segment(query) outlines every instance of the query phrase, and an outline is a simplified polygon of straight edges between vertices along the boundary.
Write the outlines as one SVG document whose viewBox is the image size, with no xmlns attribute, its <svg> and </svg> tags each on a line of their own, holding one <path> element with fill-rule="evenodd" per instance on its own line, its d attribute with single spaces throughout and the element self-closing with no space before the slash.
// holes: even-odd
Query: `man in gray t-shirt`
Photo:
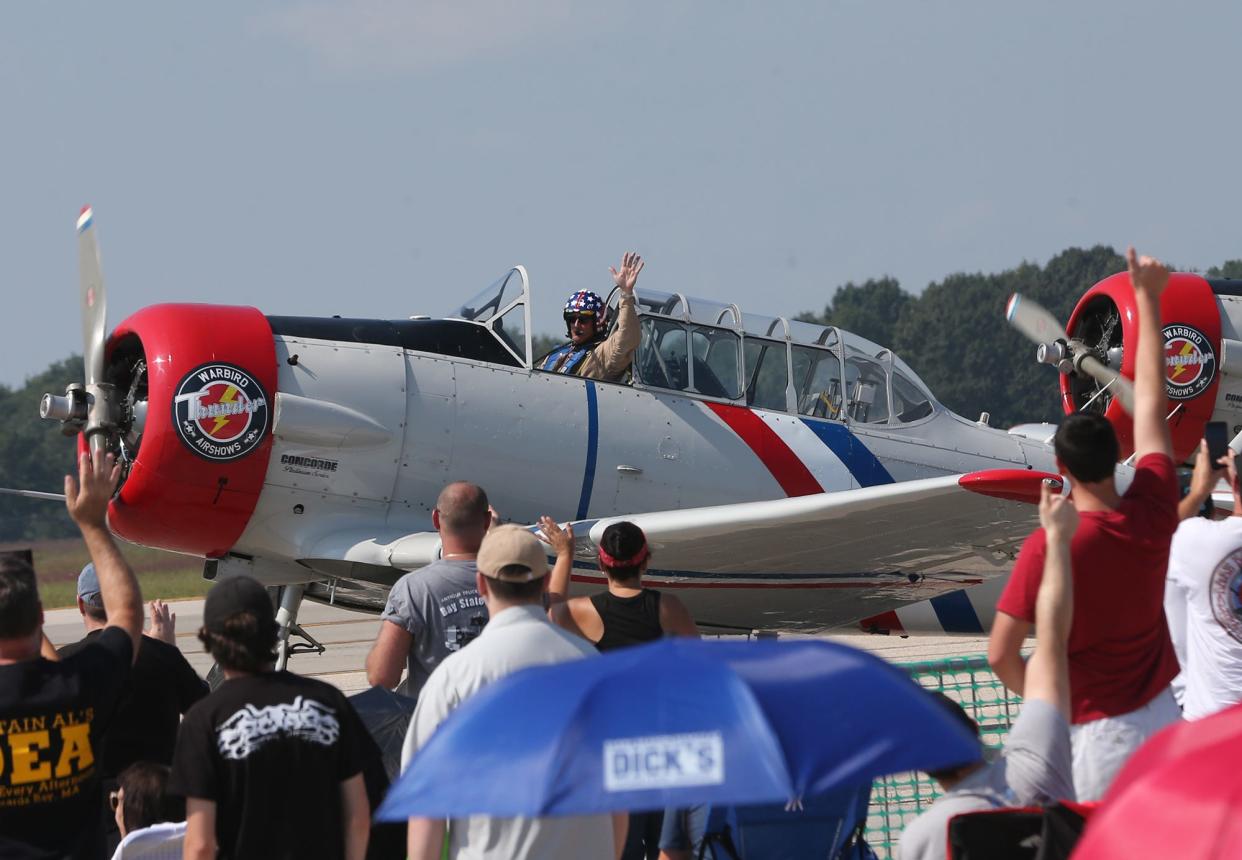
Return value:
<svg viewBox="0 0 1242 860">
<path fill-rule="evenodd" d="M 441 490 L 431 520 L 441 539 L 441 559 L 405 575 L 393 585 L 383 613 L 379 633 L 366 661 L 368 683 L 392 689 L 398 686 L 404 668 L 409 667 L 405 692 L 415 698 L 429 675 L 443 659 L 480 633 L 487 620 L 487 611 L 476 589 L 475 560 L 480 545 L 491 524 L 492 514 L 485 491 L 475 484 L 454 481 Z"/>
<path fill-rule="evenodd" d="M 967 812 L 1013 806 L 1044 805 L 1060 800 L 1074 800 L 1069 722 L 1068 638 L 1072 616 L 1072 583 L 1069 544 L 1079 519 L 1070 499 L 1053 495 L 1045 481 L 1040 506 L 1040 519 L 1048 538 L 1044 573 L 1036 600 L 1037 645 L 1025 668 L 1025 700 L 1021 713 L 1011 729 L 999 758 L 991 762 L 975 761 L 928 774 L 942 785 L 946 793 L 905 828 L 898 849 L 898 860 L 943 860 L 947 852 L 948 824 L 952 817 Z M 941 701 L 977 731 L 973 722 L 957 704 L 942 696 Z"/>
<path fill-rule="evenodd" d="M 406 694 L 416 697 L 430 674 L 445 657 L 479 635 L 488 619 L 487 608 L 475 585 L 476 564 L 474 560 L 442 559 L 402 577 L 392 588 L 381 619 L 399 626 L 411 635 L 407 663 Z"/>
</svg>

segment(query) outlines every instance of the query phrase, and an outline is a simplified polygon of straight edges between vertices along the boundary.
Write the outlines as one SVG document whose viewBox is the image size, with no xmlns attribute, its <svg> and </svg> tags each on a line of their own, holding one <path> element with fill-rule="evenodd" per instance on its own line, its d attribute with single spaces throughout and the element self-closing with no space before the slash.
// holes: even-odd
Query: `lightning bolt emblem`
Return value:
<svg viewBox="0 0 1242 860">
<path fill-rule="evenodd" d="M 235 401 L 238 390 L 234 385 L 229 385 L 225 392 L 220 398 L 218 402 L 223 403 L 230 403 Z M 213 436 L 228 423 L 229 419 L 227 416 L 217 416 L 214 420 L 214 425 L 209 434 Z"/>
<path fill-rule="evenodd" d="M 1180 364 L 1174 369 L 1170 379 L 1175 380 L 1185 372 L 1187 366 L 1184 364 Z M 1187 341 L 1183 346 L 1179 354 L 1182 356 L 1190 355 L 1193 350 L 1193 345 Z"/>
</svg>

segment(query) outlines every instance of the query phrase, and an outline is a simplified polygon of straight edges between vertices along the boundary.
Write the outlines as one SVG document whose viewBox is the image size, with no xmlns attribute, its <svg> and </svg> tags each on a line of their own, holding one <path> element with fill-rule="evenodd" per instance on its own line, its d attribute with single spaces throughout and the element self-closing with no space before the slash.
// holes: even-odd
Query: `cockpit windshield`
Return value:
<svg viewBox="0 0 1242 860">
<path fill-rule="evenodd" d="M 448 317 L 484 323 L 489 321 L 522 295 L 525 285 L 520 268 L 515 267 L 469 300 Z"/>
<path fill-rule="evenodd" d="M 486 327 L 524 367 L 531 367 L 531 341 L 528 279 L 524 267 L 516 266 L 468 301 L 448 317 L 477 323 Z"/>
</svg>

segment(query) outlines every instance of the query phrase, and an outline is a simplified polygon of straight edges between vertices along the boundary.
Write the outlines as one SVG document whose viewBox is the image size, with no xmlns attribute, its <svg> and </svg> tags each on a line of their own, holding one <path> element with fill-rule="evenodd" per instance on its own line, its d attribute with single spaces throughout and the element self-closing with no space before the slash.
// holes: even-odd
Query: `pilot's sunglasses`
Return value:
<svg viewBox="0 0 1242 860">
<path fill-rule="evenodd" d="M 595 318 L 595 314 L 592 312 L 585 312 L 581 313 L 567 313 L 563 316 L 566 322 L 571 323 L 576 320 L 580 320 L 586 322 L 594 322 Z"/>
</svg>

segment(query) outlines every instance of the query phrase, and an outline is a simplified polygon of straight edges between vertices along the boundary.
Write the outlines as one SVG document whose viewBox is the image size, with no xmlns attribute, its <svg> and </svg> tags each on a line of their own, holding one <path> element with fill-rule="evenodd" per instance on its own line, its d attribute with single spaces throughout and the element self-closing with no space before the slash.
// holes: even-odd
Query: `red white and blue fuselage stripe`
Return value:
<svg viewBox="0 0 1242 860">
<path fill-rule="evenodd" d="M 788 498 L 849 489 L 852 478 L 856 486 L 872 486 L 894 482 L 891 475 L 875 455 L 845 425 L 709 402 L 703 404 L 752 451 Z M 662 588 L 748 588 L 847 589 L 875 587 L 874 576 L 864 573 L 803 573 L 779 572 L 724 576 L 717 573 L 651 568 L 647 575 Z M 583 479 L 576 519 L 585 520 L 589 513 L 596 474 L 600 436 L 598 396 L 594 382 L 587 381 L 587 447 Z M 574 564 L 573 580 L 585 582 L 605 582 L 595 566 L 580 562 Z M 582 522 L 587 531 L 594 521 Z"/>
<path fill-rule="evenodd" d="M 830 422 L 772 413 L 757 412 L 748 408 L 707 402 L 707 407 L 751 449 L 790 497 L 849 489 L 834 459 L 844 465 L 858 485 L 863 487 L 893 483 L 893 478 L 879 460 L 846 426 Z M 824 457 L 826 448 L 836 457 Z"/>
</svg>

